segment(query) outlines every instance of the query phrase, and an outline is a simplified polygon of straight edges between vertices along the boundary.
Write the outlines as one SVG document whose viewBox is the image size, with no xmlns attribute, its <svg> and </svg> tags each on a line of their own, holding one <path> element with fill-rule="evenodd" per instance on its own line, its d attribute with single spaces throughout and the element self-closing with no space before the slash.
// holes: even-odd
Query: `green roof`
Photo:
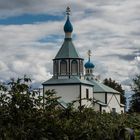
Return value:
<svg viewBox="0 0 140 140">
<path fill-rule="evenodd" d="M 106 93 L 104 92 L 111 93 L 115 93 L 119 94 L 121 93 L 107 86 L 102 83 L 99 82 L 95 80 L 88 80 L 93 83 L 94 87 L 94 93 Z"/>
<path fill-rule="evenodd" d="M 63 85 L 78 84 L 83 84 L 91 86 L 93 86 L 93 85 L 90 81 L 82 79 L 79 78 L 75 76 L 72 76 L 68 79 L 58 79 L 52 78 L 43 83 L 43 85 Z"/>
<path fill-rule="evenodd" d="M 62 99 L 58 99 L 59 105 L 60 103 L 62 107 L 63 106 L 65 108 L 69 107 L 68 106 L 68 103 L 64 102 Z"/>
<path fill-rule="evenodd" d="M 70 38 L 65 38 L 64 42 L 62 46 L 58 52 L 55 58 L 55 59 L 66 58 L 80 58 L 75 48 L 73 42 L 72 44 L 72 39 Z"/>
</svg>

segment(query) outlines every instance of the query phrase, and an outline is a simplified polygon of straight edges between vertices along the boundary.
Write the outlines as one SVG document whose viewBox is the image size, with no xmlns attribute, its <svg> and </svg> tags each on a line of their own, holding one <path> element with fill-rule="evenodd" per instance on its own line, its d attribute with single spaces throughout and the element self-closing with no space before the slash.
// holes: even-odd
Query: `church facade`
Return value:
<svg viewBox="0 0 140 140">
<path fill-rule="evenodd" d="M 60 103 L 61 103 L 63 107 L 63 103 L 67 104 L 73 101 L 77 100 L 74 105 L 76 109 L 79 106 L 91 107 L 92 108 L 96 111 L 105 112 L 111 112 L 113 111 L 119 113 L 124 112 L 124 107 L 125 106 L 120 103 L 120 93 L 117 91 L 95 80 L 93 73 L 94 65 L 90 60 L 91 51 L 88 51 L 89 59 L 84 65 L 84 59 L 80 57 L 78 53 L 77 52 L 72 40 L 72 35 L 73 27 L 70 21 L 70 10 L 68 6 L 66 13 L 67 11 L 67 19 L 65 24 L 64 27 L 65 36 L 64 41 L 60 49 L 53 60 L 53 74 L 52 78 L 43 83 L 43 92 L 50 89 L 54 89 L 57 93 L 57 95 L 61 97 Z"/>
</svg>

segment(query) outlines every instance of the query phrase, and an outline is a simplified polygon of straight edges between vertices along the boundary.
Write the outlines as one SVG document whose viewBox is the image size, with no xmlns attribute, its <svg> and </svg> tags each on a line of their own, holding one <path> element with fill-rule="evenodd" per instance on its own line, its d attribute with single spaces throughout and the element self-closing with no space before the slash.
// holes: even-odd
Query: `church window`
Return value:
<svg viewBox="0 0 140 140">
<path fill-rule="evenodd" d="M 89 99 L 89 89 L 86 89 L 86 99 Z"/>
<path fill-rule="evenodd" d="M 89 69 L 87 69 L 87 74 L 89 74 Z"/>
<path fill-rule="evenodd" d="M 115 113 L 116 113 L 116 108 L 112 108 L 112 112 Z"/>
<path fill-rule="evenodd" d="M 92 69 L 90 69 L 90 73 L 93 73 Z"/>
<path fill-rule="evenodd" d="M 58 70 L 58 64 L 56 60 L 54 63 L 54 74 L 57 74 Z"/>
<path fill-rule="evenodd" d="M 60 67 L 61 75 L 66 75 L 67 67 L 67 62 L 64 60 L 63 59 L 60 63 Z"/>
<path fill-rule="evenodd" d="M 80 61 L 80 73 L 83 73 L 83 61 Z"/>
<path fill-rule="evenodd" d="M 76 75 L 78 72 L 78 64 L 76 60 L 73 60 L 71 64 L 72 74 Z"/>
</svg>

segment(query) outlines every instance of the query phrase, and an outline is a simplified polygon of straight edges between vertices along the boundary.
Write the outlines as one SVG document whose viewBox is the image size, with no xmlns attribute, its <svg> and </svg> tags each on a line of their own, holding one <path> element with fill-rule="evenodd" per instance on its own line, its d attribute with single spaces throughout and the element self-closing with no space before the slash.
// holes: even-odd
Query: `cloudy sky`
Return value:
<svg viewBox="0 0 140 140">
<path fill-rule="evenodd" d="M 83 57 L 87 62 L 87 52 L 88 48 L 92 51 L 92 55 L 91 59 L 96 66 L 95 71 L 95 75 L 100 75 L 101 79 L 108 78 L 110 77 L 123 85 L 126 91 L 129 92 L 129 85 L 131 84 L 131 80 L 136 74 L 140 73 L 140 0 L 93 0 L 77 0 L 79 1 L 71 0 L 0 0 L 0 81 L 4 81 L 14 77 L 20 77 L 26 74 L 32 78 L 35 85 L 43 82 L 51 77 L 52 73 L 52 61 L 63 42 L 64 37 L 63 26 L 66 19 L 65 10 L 67 6 L 71 6 L 71 20 L 74 29 L 73 34 L 73 42 L 81 57 Z"/>
</svg>

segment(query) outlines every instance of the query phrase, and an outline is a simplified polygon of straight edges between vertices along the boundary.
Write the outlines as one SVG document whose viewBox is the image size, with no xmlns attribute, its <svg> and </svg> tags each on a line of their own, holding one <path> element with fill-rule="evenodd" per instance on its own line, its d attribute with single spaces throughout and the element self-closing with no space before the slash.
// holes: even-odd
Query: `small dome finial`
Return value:
<svg viewBox="0 0 140 140">
<path fill-rule="evenodd" d="M 91 50 L 88 50 L 88 54 L 89 60 L 90 62 Z"/>
<path fill-rule="evenodd" d="M 66 13 L 69 17 L 71 11 L 69 5 L 66 9 Z"/>
</svg>

